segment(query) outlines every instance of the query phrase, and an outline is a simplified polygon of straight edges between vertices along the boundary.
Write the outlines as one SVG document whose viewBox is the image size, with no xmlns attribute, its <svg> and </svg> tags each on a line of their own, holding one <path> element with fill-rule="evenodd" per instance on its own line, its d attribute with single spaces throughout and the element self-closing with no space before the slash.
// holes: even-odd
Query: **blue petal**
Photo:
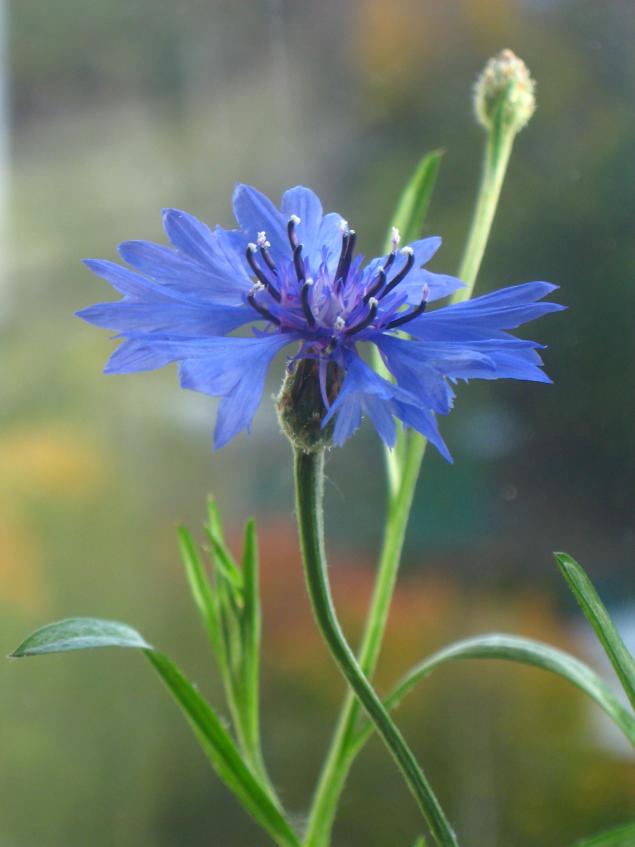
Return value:
<svg viewBox="0 0 635 847">
<path fill-rule="evenodd" d="M 179 339 L 141 334 L 136 337 L 125 340 L 112 354 L 104 370 L 105 374 L 121 374 L 158 369 L 178 360 L 204 354 L 209 339 L 187 338 Z"/>
<path fill-rule="evenodd" d="M 395 401 L 395 414 L 406 426 L 414 429 L 424 436 L 427 440 L 435 446 L 440 453 L 448 462 L 452 463 L 453 459 L 439 431 L 437 422 L 434 413 L 427 409 L 398 401 Z"/>
<path fill-rule="evenodd" d="M 316 244 L 319 245 L 320 255 L 317 257 L 312 257 L 312 261 L 320 261 L 325 258 L 326 266 L 331 276 L 335 273 L 341 252 L 343 239 L 342 232 L 342 226 L 343 218 L 338 213 L 329 213 L 323 217 L 316 240 Z M 311 267 L 315 274 L 315 268 Z"/>
<path fill-rule="evenodd" d="M 210 336 L 224 335 L 247 323 L 252 322 L 256 316 L 252 311 L 244 306 L 237 307 L 233 306 L 191 305 L 178 303 L 129 301 L 125 299 L 118 302 L 97 304 L 77 312 L 77 316 L 96 326 L 113 330 L 123 335 L 128 335 L 141 332 L 148 333 L 166 333 L 176 336 L 185 336 L 189 335 Z"/>
<path fill-rule="evenodd" d="M 434 273 L 422 268 L 413 268 L 404 281 L 395 289 L 397 293 L 407 292 L 407 302 L 411 305 L 417 305 L 421 302 L 423 291 L 427 286 L 427 301 L 432 302 L 447 297 L 466 285 L 459 278 L 450 275 Z"/>
<path fill-rule="evenodd" d="M 452 407 L 453 393 L 446 381 L 444 372 L 436 366 L 434 354 L 429 353 L 425 344 L 385 335 L 376 338 L 375 342 L 380 350 L 387 366 L 395 378 L 398 384 L 416 398 L 422 406 L 446 415 Z M 493 367 L 490 361 L 489 366 L 492 371 Z"/>
<path fill-rule="evenodd" d="M 238 184 L 234 192 L 233 199 L 234 214 L 240 227 L 251 242 L 256 242 L 258 233 L 264 230 L 271 245 L 271 252 L 275 260 L 285 259 L 290 260 L 291 250 L 287 235 L 286 226 L 287 222 L 269 199 L 265 195 L 248 185 Z"/>
<path fill-rule="evenodd" d="M 214 439 L 214 448 L 219 449 L 243 429 L 249 429 L 263 392 L 267 370 L 274 356 L 285 346 L 298 338 L 287 333 L 249 338 L 212 339 L 204 355 L 194 358 L 186 358 L 180 366 L 180 381 L 182 387 L 212 395 L 224 397 L 219 407 Z"/>
<path fill-rule="evenodd" d="M 405 403 L 418 403 L 417 399 L 400 387 L 386 380 L 366 365 L 352 349 L 345 352 L 344 363 L 346 374 L 338 395 L 322 421 L 323 428 L 337 413 L 338 417 L 334 429 L 333 440 L 340 447 L 360 424 L 362 413 L 367 413 L 383 441 L 390 447 L 395 446 L 396 430 L 393 419 L 393 401 L 400 400 Z M 338 420 L 341 413 L 343 416 L 342 421 Z"/>
<path fill-rule="evenodd" d="M 218 305 L 167 285 L 158 284 L 113 262 L 102 260 L 85 260 L 85 264 L 96 274 L 107 281 L 125 297 L 122 301 L 98 304 L 77 312 L 78 316 L 90 323 L 126 334 L 142 331 L 149 332 L 165 332 L 177 335 L 203 334 L 208 335 L 224 334 L 254 319 L 254 313 L 243 305 Z"/>
<path fill-rule="evenodd" d="M 565 307 L 555 303 L 535 301 L 558 288 L 546 282 L 534 282 L 505 288 L 480 297 L 425 313 L 408 324 L 407 331 L 413 336 L 432 341 L 461 341 L 510 337 L 506 330 L 514 329 L 526 322 L 550 313 L 560 311 Z"/>
<path fill-rule="evenodd" d="M 300 218 L 300 222 L 297 226 L 297 233 L 299 241 L 304 245 L 304 255 L 313 256 L 315 250 L 319 256 L 321 245 L 317 243 L 318 235 L 323 216 L 323 210 L 320 200 L 314 192 L 302 186 L 297 186 L 286 191 L 282 196 L 281 207 L 284 218 L 288 221 L 292 214 Z"/>
<path fill-rule="evenodd" d="M 213 264 L 216 257 L 216 251 L 211 230 L 203 223 L 189 213 L 175 209 L 163 209 L 163 223 L 166 234 L 174 246 L 190 258 L 199 263 L 204 265 L 208 263 Z"/>
<path fill-rule="evenodd" d="M 165 286 L 190 297 L 209 302 L 230 305 L 238 305 L 242 302 L 244 294 L 252 284 L 241 263 L 236 261 L 231 265 L 218 259 L 212 264 L 202 265 L 189 259 L 183 254 L 162 245 L 146 241 L 128 241 L 120 245 L 118 249 L 121 256 L 126 262 L 140 272 Z"/>
</svg>

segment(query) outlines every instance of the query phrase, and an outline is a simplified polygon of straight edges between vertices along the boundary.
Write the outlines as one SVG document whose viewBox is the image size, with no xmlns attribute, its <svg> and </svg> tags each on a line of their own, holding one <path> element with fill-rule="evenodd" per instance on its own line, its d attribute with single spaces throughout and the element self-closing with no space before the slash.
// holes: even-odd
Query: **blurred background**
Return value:
<svg viewBox="0 0 635 847">
<path fill-rule="evenodd" d="M 459 637 L 501 629 L 546 640 L 604 666 L 555 568 L 550 551 L 563 548 L 581 560 L 634 642 L 635 340 L 635 108 L 635 11 L 631 0 L 358 0 L 307 1 L 7 0 L 1 4 L 0 250 L 0 652 L 6 654 L 32 629 L 55 618 L 83 614 L 126 620 L 175 657 L 220 707 L 220 694 L 178 560 L 174 527 L 184 521 L 201 539 L 207 493 L 215 495 L 238 551 L 242 522 L 252 513 L 259 521 L 265 611 L 263 716 L 266 752 L 276 781 L 296 819 L 303 818 L 344 687 L 316 634 L 305 602 L 293 524 L 290 455 L 269 401 L 263 403 L 253 433 L 212 454 L 213 400 L 178 390 L 174 370 L 106 379 L 100 372 L 114 342 L 73 317 L 74 311 L 112 295 L 79 261 L 84 256 L 115 258 L 115 244 L 130 238 L 161 240 L 160 208 L 182 207 L 209 222 L 230 225 L 233 183 L 251 182 L 277 199 L 285 188 L 302 181 L 356 226 L 363 253 L 376 254 L 399 192 L 422 153 L 441 146 L 446 152 L 425 231 L 445 236 L 433 269 L 453 272 L 458 263 L 478 178 L 483 136 L 471 117 L 471 85 L 490 54 L 508 46 L 526 60 L 538 84 L 538 111 L 519 138 L 477 290 L 538 279 L 556 282 L 569 311 L 530 328 L 544 343 L 553 386 L 495 383 L 461 387 L 456 410 L 442 428 L 457 463 L 451 467 L 429 451 L 416 501 L 379 680 L 385 687 L 415 660 Z M 252 846 L 268 843 L 210 770 L 173 704 L 138 654 L 107 651 L 0 665 L 0 847 Z M 435 672 L 404 705 L 398 717 L 466 845 L 555 847 L 635 816 L 635 768 L 633 758 L 577 690 L 538 671 L 499 664 L 462 664 Z M 382 455 L 377 437 L 366 428 L 328 459 L 328 525 L 332 575 L 347 632 L 356 639 L 370 591 L 384 505 Z M 419 828 L 418 813 L 381 745 L 373 741 L 352 772 L 338 819 L 334 844 L 352 847 L 410 846 Z"/>
</svg>

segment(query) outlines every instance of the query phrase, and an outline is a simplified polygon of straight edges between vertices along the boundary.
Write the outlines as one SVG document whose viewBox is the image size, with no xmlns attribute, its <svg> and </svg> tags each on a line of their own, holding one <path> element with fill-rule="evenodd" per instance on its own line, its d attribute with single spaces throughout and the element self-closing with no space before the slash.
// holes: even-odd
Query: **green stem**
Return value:
<svg viewBox="0 0 635 847">
<path fill-rule="evenodd" d="M 335 661 L 393 756 L 437 842 L 442 847 L 457 847 L 456 838 L 427 780 L 410 749 L 363 672 L 345 638 L 338 621 L 331 595 L 324 552 L 323 531 L 323 452 L 308 454 L 296 449 L 295 454 L 295 485 L 297 518 L 307 586 L 317 624 Z"/>
<path fill-rule="evenodd" d="M 416 432 L 401 434 L 399 450 L 387 451 L 388 489 L 388 514 L 376 580 L 364 634 L 359 652 L 359 663 L 366 676 L 372 677 L 378 660 L 386 626 L 417 481 L 427 442 Z M 512 148 L 514 136 L 498 124 L 488 133 L 479 189 L 471 225 L 458 275 L 467 284 L 454 295 L 453 302 L 471 298 L 493 221 Z M 324 847 L 328 845 L 339 797 L 357 751 L 351 748 L 360 707 L 356 698 L 349 693 L 344 702 L 312 802 L 304 843 L 306 847 Z"/>
<path fill-rule="evenodd" d="M 499 120 L 487 135 L 480 185 L 471 224 L 458 275 L 466 284 L 465 288 L 456 290 L 451 302 L 460 302 L 471 298 L 489 237 L 511 153 L 515 136 L 514 132 L 505 128 Z"/>
</svg>

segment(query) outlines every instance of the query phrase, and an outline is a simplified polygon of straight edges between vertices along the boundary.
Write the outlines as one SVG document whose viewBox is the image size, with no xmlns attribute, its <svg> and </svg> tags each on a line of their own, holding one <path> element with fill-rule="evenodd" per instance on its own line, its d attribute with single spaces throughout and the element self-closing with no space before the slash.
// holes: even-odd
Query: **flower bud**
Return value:
<svg viewBox="0 0 635 847">
<path fill-rule="evenodd" d="M 304 359 L 295 363 L 287 372 L 277 399 L 277 407 L 279 420 L 282 430 L 295 447 L 307 453 L 314 453 L 331 446 L 333 423 L 329 422 L 326 427 L 322 427 L 322 421 L 327 412 L 322 396 L 319 378 L 319 362 L 311 359 Z M 333 402 L 339 391 L 344 373 L 336 363 L 329 361 L 327 365 L 326 378 L 326 393 L 329 403 Z"/>
<path fill-rule="evenodd" d="M 474 107 L 478 122 L 488 131 L 492 129 L 496 121 L 500 121 L 502 126 L 517 134 L 528 122 L 535 110 L 535 84 L 525 63 L 510 50 L 506 49 L 489 60 L 476 82 L 474 90 Z"/>
</svg>

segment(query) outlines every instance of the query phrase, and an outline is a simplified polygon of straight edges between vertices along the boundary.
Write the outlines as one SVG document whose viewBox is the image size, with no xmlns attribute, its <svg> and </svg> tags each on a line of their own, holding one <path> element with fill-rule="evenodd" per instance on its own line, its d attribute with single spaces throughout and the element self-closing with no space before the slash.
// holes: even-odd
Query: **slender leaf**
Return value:
<svg viewBox="0 0 635 847">
<path fill-rule="evenodd" d="M 517 662 L 554 673 L 574 684 L 595 701 L 621 729 L 631 743 L 635 746 L 635 717 L 620 702 L 603 680 L 588 666 L 576 658 L 558 649 L 534 640 L 502 634 L 491 634 L 457 642 L 439 651 L 410 670 L 385 701 L 387 708 L 395 708 L 417 682 L 427 676 L 437 667 L 448 662 L 464 659 L 496 659 Z M 353 750 L 358 750 L 372 733 L 372 728 L 366 724 L 359 730 L 354 742 Z"/>
<path fill-rule="evenodd" d="M 238 592 L 242 592 L 243 584 L 243 576 L 225 542 L 219 511 L 214 499 L 210 498 L 208 502 L 208 524 L 206 529 L 211 542 L 215 559 L 215 565 L 217 569 Z"/>
<path fill-rule="evenodd" d="M 179 530 L 179 546 L 192 596 L 208 633 L 213 650 L 217 658 L 221 656 L 221 644 L 216 600 L 206 571 L 195 544 L 188 530 L 182 527 Z"/>
<path fill-rule="evenodd" d="M 27 637 L 10 656 L 16 658 L 103 647 L 152 648 L 138 632 L 123 623 L 91 618 L 69 618 L 43 626 Z"/>
<path fill-rule="evenodd" d="M 414 173 L 400 196 L 391 223 L 400 230 L 403 245 L 419 239 L 436 181 L 443 151 L 435 150 L 425 155 L 420 161 Z M 390 251 L 391 237 L 391 231 L 388 231 L 385 247 L 386 252 Z"/>
<path fill-rule="evenodd" d="M 280 810 L 244 763 L 233 741 L 210 706 L 168 657 L 154 651 L 146 651 L 147 656 L 182 709 L 203 749 L 221 778 L 232 790 L 251 814 L 281 847 L 299 847 L 300 842 Z"/>
<path fill-rule="evenodd" d="M 588 838 L 584 838 L 576 843 L 575 847 L 635 847 L 635 823 L 625 824 Z"/>
<path fill-rule="evenodd" d="M 277 804 L 243 761 L 233 739 L 209 704 L 169 658 L 153 649 L 135 629 L 116 622 L 87 618 L 74 618 L 47 625 L 30 635 L 11 655 L 21 657 L 101 647 L 134 647 L 143 651 L 180 706 L 193 729 L 198 741 L 219 776 L 234 793 L 253 817 L 271 836 L 280 847 L 300 847 L 300 843 Z"/>
<path fill-rule="evenodd" d="M 259 592 L 258 556 L 255 523 L 250 519 L 245 526 L 245 535 L 243 557 L 244 603 L 242 618 L 243 666 L 245 693 L 248 711 L 255 743 L 258 737 L 258 709 L 259 665 L 261 626 L 261 612 Z"/>
<path fill-rule="evenodd" d="M 627 649 L 606 608 L 599 597 L 591 581 L 583 569 L 572 557 L 565 553 L 554 553 L 556 561 L 568 585 L 597 636 L 613 666 L 618 677 L 633 707 L 635 708 L 635 661 Z"/>
</svg>

